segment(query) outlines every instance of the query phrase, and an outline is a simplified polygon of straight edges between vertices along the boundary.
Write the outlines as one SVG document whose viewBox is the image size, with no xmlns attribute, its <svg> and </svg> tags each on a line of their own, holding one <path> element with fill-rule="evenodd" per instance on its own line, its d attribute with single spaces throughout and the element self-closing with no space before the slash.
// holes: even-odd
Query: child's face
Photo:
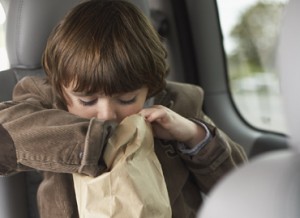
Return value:
<svg viewBox="0 0 300 218">
<path fill-rule="evenodd" d="M 82 117 L 87 118 L 97 117 L 99 119 L 103 121 L 108 120 L 114 120 L 120 122 L 126 117 L 130 115 L 138 113 L 143 107 L 147 97 L 148 89 L 147 87 L 144 87 L 131 92 L 116 94 L 118 95 L 108 96 L 102 95 L 101 93 L 97 93 L 92 95 L 87 95 L 84 93 L 74 92 L 72 86 L 66 88 L 64 86 L 64 92 L 67 102 L 67 107 L 69 112 Z"/>
</svg>

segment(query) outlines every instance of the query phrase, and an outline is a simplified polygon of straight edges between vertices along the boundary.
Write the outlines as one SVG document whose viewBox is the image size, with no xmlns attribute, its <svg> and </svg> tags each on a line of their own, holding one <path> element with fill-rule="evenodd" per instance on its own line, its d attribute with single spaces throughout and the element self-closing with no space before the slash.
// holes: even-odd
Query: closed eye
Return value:
<svg viewBox="0 0 300 218">
<path fill-rule="evenodd" d="M 132 104 L 136 102 L 136 97 L 132 97 L 134 98 L 128 100 L 118 99 L 119 103 L 125 105 L 127 105 Z"/>
<path fill-rule="evenodd" d="M 98 100 L 99 99 L 95 99 L 87 101 L 80 99 L 79 98 L 79 103 L 84 106 L 92 106 L 96 104 Z"/>
</svg>

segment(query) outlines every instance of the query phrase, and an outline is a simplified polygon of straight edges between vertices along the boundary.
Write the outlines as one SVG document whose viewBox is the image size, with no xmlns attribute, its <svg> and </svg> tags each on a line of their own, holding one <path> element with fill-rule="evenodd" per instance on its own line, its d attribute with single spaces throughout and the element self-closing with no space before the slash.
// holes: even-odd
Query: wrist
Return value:
<svg viewBox="0 0 300 218">
<path fill-rule="evenodd" d="M 184 143 L 178 143 L 178 147 L 177 147 L 180 152 L 184 154 L 187 154 L 191 156 L 195 155 L 205 146 L 210 142 L 212 137 L 211 133 L 206 125 L 200 121 L 196 120 L 194 120 L 192 121 L 196 123 L 200 126 L 205 130 L 205 137 L 199 140 L 197 144 L 192 147 L 190 147 Z"/>
<path fill-rule="evenodd" d="M 196 146 L 200 141 L 204 140 L 207 134 L 208 129 L 206 130 L 207 127 L 201 124 L 196 123 L 190 120 L 189 120 L 192 124 L 193 125 L 193 129 L 190 131 L 192 134 L 191 138 L 182 142 L 183 143 L 189 148 L 192 148 Z"/>
</svg>

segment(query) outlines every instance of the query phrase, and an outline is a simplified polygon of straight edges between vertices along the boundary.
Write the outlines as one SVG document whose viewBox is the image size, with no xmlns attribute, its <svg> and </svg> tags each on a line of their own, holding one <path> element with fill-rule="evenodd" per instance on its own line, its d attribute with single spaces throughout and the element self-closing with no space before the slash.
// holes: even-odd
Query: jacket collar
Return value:
<svg viewBox="0 0 300 218">
<path fill-rule="evenodd" d="M 165 89 L 163 90 L 154 97 L 154 104 L 158 105 L 162 105 L 169 108 L 172 108 L 174 104 L 174 100 L 171 95 L 167 90 L 168 89 Z"/>
</svg>

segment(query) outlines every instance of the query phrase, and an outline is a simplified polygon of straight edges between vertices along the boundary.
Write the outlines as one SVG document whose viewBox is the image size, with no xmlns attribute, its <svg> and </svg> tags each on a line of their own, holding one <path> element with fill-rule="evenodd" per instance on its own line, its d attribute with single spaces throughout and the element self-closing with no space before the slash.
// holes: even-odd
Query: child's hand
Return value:
<svg viewBox="0 0 300 218">
<path fill-rule="evenodd" d="M 173 111 L 161 105 L 155 105 L 151 107 L 143 109 L 139 112 L 147 121 L 151 123 L 153 130 L 154 136 L 161 139 L 170 140 L 176 140 L 182 142 L 191 148 L 201 141 L 205 136 L 206 133 L 203 127 L 196 124 L 188 119 L 185 118 Z"/>
</svg>

